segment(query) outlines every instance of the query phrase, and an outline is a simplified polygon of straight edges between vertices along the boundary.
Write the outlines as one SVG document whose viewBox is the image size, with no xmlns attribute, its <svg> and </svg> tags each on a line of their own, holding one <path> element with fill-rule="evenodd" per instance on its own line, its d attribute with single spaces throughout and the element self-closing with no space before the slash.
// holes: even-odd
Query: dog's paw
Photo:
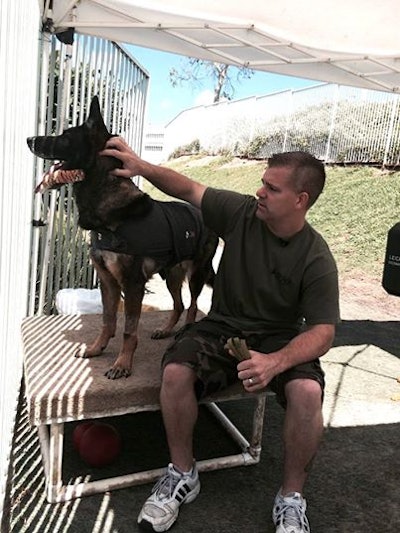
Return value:
<svg viewBox="0 0 400 533">
<path fill-rule="evenodd" d="M 123 377 L 127 378 L 131 375 L 131 371 L 125 368 L 121 367 L 111 367 L 104 375 L 109 379 L 119 379 Z"/>
<path fill-rule="evenodd" d="M 85 352 L 87 347 L 86 344 L 81 344 L 76 350 L 75 348 L 73 355 L 77 358 L 84 358 L 85 356 Z"/>
<path fill-rule="evenodd" d="M 171 330 L 155 329 L 151 335 L 151 339 L 163 339 L 172 336 L 172 332 Z"/>
<path fill-rule="evenodd" d="M 101 346 L 93 344 L 89 347 L 85 344 L 83 344 L 79 346 L 75 352 L 75 357 L 82 358 L 90 358 L 98 356 L 102 354 L 105 348 L 105 346 Z"/>
</svg>

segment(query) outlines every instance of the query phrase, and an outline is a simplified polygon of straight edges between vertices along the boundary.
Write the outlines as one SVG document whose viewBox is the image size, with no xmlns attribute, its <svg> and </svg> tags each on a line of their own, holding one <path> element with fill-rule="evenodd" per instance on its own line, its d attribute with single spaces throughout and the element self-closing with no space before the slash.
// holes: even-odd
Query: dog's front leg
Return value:
<svg viewBox="0 0 400 533">
<path fill-rule="evenodd" d="M 92 344 L 86 348 L 83 357 L 88 358 L 97 356 L 101 354 L 107 346 L 110 339 L 115 336 L 118 307 L 120 302 L 121 294 L 121 287 L 116 279 L 107 269 L 102 261 L 98 261 L 92 254 L 92 261 L 99 276 L 103 310 L 103 323 L 101 331 Z"/>
<path fill-rule="evenodd" d="M 125 298 L 125 322 L 122 348 L 114 364 L 104 375 L 110 379 L 117 379 L 123 377 L 128 377 L 132 372 L 133 355 L 136 349 L 138 342 L 137 330 L 140 316 L 145 287 L 145 279 L 138 281 L 129 280 L 123 287 Z"/>
</svg>

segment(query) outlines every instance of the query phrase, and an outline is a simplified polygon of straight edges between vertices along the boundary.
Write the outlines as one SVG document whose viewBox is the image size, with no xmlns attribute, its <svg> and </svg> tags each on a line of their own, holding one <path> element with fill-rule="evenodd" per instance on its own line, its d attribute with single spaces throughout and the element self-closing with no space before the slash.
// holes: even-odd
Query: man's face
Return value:
<svg viewBox="0 0 400 533">
<path fill-rule="evenodd" d="M 256 212 L 257 217 L 267 223 L 274 223 L 282 221 L 293 215 L 300 205 L 300 194 L 294 190 L 290 177 L 292 169 L 287 167 L 274 167 L 272 168 L 267 168 L 262 177 L 262 186 L 255 192 L 258 199 L 258 204 Z"/>
</svg>

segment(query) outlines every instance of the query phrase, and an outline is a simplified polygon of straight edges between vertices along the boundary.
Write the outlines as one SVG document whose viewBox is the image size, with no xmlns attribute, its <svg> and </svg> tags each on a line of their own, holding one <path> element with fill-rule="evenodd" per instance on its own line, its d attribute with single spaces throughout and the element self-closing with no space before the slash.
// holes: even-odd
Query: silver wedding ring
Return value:
<svg viewBox="0 0 400 533">
<path fill-rule="evenodd" d="M 253 378 L 249 378 L 248 381 L 251 386 L 254 382 Z"/>
</svg>

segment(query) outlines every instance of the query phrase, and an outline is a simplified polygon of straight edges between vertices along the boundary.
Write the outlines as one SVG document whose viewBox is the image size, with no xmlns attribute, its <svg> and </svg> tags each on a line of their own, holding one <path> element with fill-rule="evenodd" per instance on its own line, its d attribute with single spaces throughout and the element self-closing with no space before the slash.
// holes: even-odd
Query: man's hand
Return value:
<svg viewBox="0 0 400 533">
<path fill-rule="evenodd" d="M 186 201 L 199 208 L 200 208 L 203 195 L 206 188 L 204 185 L 194 181 L 170 168 L 152 164 L 140 158 L 121 137 L 113 137 L 108 140 L 104 149 L 98 154 L 101 156 L 110 156 L 119 159 L 122 163 L 122 168 L 118 168 L 112 171 L 112 174 L 118 177 L 127 178 L 133 177 L 138 175 L 143 177 L 149 181 L 156 187 L 166 194 Z"/>
<path fill-rule="evenodd" d="M 287 370 L 300 364 L 312 361 L 324 355 L 330 348 L 334 339 L 335 329 L 335 324 L 317 324 L 310 327 L 296 336 L 285 346 L 277 351 L 266 354 L 258 352 L 253 350 L 249 350 L 251 357 L 237 364 L 238 376 L 243 382 L 244 388 L 250 392 L 259 390 L 267 386 L 270 381 L 277 375 Z"/>
<path fill-rule="evenodd" d="M 118 177 L 129 178 L 142 174 L 143 167 L 145 163 L 139 156 L 138 157 L 122 137 L 112 137 L 107 142 L 104 149 L 98 154 L 101 156 L 110 156 L 119 159 L 122 163 L 122 168 L 117 168 L 112 171 L 112 174 Z"/>
<path fill-rule="evenodd" d="M 245 390 L 249 392 L 255 392 L 266 387 L 269 383 L 280 371 L 278 363 L 279 357 L 277 358 L 274 353 L 268 354 L 261 353 L 253 350 L 249 350 L 251 358 L 240 362 L 237 366 L 238 373 L 238 377 L 243 383 Z"/>
<path fill-rule="evenodd" d="M 229 353 L 240 362 L 237 366 L 238 372 L 238 378 L 242 380 L 244 388 L 250 392 L 262 389 L 267 386 L 270 381 L 280 370 L 270 371 L 275 367 L 275 363 L 269 364 L 272 360 L 272 356 L 270 362 L 264 361 L 269 355 L 247 349 L 246 340 L 236 337 L 234 338 L 229 338 L 225 346 Z M 274 360 L 278 363 L 278 358 Z"/>
</svg>

